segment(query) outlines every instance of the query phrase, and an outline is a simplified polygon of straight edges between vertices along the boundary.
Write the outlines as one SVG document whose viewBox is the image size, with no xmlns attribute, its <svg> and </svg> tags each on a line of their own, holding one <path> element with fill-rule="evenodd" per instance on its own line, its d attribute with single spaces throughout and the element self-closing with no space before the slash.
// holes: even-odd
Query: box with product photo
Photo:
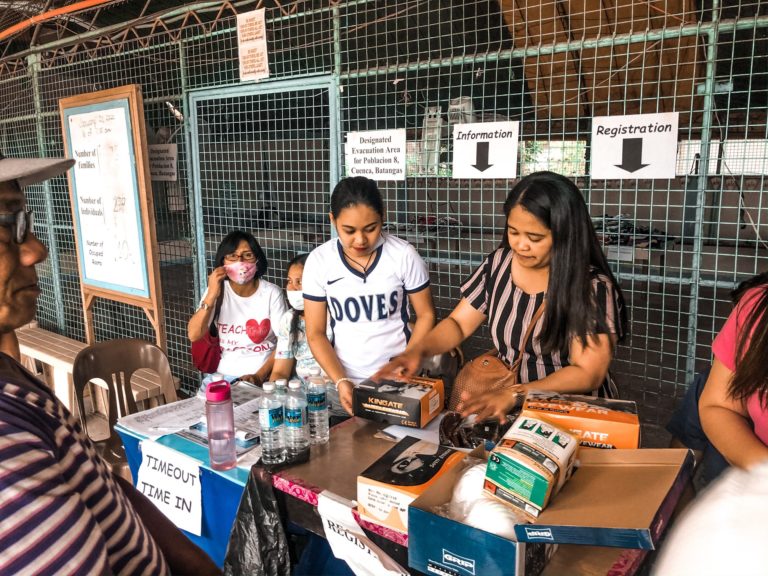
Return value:
<svg viewBox="0 0 768 576">
<path fill-rule="evenodd" d="M 560 394 L 549 392 L 532 390 L 527 393 L 523 406 L 524 410 L 574 433 L 579 437 L 581 446 L 612 449 L 617 448 L 631 449 L 638 448 L 640 444 L 640 425 L 636 403 L 632 401 L 610 399 L 588 396 Z"/>
<path fill-rule="evenodd" d="M 464 458 L 465 453 L 412 437 L 406 436 L 357 477 L 357 498 L 359 514 L 365 519 L 401 532 L 408 532 L 408 505 L 439 478 Z"/>
<path fill-rule="evenodd" d="M 355 386 L 353 397 L 353 415 L 371 420 L 416 428 L 422 428 L 439 414 L 444 406 L 445 398 L 443 380 L 438 378 L 410 376 L 402 380 L 382 380 L 378 382 L 371 380 L 365 380 Z"/>
<path fill-rule="evenodd" d="M 579 446 L 578 437 L 551 423 L 536 417 L 523 410 L 518 417 L 491 452 L 486 471 L 484 489 L 491 495 L 508 505 L 517 508 L 529 521 L 537 518 L 550 500 L 565 484 L 571 475 Z"/>
<path fill-rule="evenodd" d="M 645 549 L 654 549 L 662 536 L 692 470 L 693 460 L 691 451 L 679 449 L 581 450 L 572 476 L 533 523 L 519 523 L 514 526 L 514 538 L 497 535 L 499 523 L 485 522 L 488 531 L 459 522 L 449 516 L 448 505 L 463 471 L 461 467 L 453 467 L 411 503 L 409 510 L 409 566 L 424 573 L 460 575 L 475 574 L 530 576 L 536 573 L 549 553 L 538 552 L 530 544 L 576 544 L 588 546 Z"/>
</svg>

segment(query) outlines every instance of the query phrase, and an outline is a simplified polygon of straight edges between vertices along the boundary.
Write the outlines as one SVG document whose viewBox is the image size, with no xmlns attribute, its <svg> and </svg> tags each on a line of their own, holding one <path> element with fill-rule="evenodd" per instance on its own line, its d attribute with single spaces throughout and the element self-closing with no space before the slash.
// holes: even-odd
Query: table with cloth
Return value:
<svg viewBox="0 0 768 576">
<path fill-rule="evenodd" d="M 240 533 L 238 546 L 248 545 L 243 539 L 243 529 L 255 540 L 260 538 L 257 522 L 262 520 L 253 518 L 253 501 L 237 510 L 243 493 L 263 493 L 264 477 L 271 481 L 280 514 L 287 520 L 319 536 L 325 536 L 322 520 L 317 510 L 319 495 L 325 490 L 352 504 L 357 495 L 357 476 L 392 447 L 392 441 L 377 433 L 387 426 L 358 418 L 352 418 L 331 429 L 329 443 L 312 447 L 310 461 L 276 468 L 269 475 L 257 464 L 252 471 L 242 468 L 221 472 L 210 469 L 207 450 L 202 446 L 173 434 L 159 438 L 158 442 L 200 462 L 202 498 L 202 536 L 187 535 L 207 552 L 219 566 L 223 565 L 232 526 L 237 522 Z M 581 565 L 592 574 L 632 575 L 637 571 L 648 552 L 644 550 L 568 545 L 561 545 L 543 575 L 556 575 L 560 568 Z M 408 535 L 362 520 L 354 509 L 353 514 L 367 537 L 402 567 L 408 567 Z M 125 427 L 117 426 L 123 439 L 132 472 L 136 480 L 141 460 L 140 442 L 143 438 Z M 256 548 L 262 543 L 252 542 Z M 248 532 L 249 523 L 254 529 Z"/>
<path fill-rule="evenodd" d="M 205 551 L 217 565 L 222 566 L 226 552 L 229 536 L 249 474 L 248 469 L 236 468 L 226 471 L 216 471 L 211 468 L 206 447 L 175 434 L 168 434 L 155 441 L 200 463 L 200 481 L 202 504 L 202 520 L 200 537 L 184 530 L 186 536 Z M 141 442 L 147 438 L 118 423 L 116 428 L 122 439 L 135 485 L 142 461 Z"/>
</svg>

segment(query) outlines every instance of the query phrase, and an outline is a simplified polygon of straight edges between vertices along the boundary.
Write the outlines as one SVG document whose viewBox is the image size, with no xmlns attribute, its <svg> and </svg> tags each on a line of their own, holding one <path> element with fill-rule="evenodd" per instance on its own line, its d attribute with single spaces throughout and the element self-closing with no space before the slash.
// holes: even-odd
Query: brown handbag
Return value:
<svg viewBox="0 0 768 576">
<path fill-rule="evenodd" d="M 462 394 L 466 392 L 472 396 L 489 391 L 510 387 L 517 384 L 520 368 L 525 349 L 535 326 L 543 313 L 545 305 L 543 301 L 534 314 L 528 326 L 524 335 L 521 352 L 511 366 L 498 357 L 498 352 L 494 349 L 484 353 L 468 362 L 463 366 L 456 376 L 448 405 L 448 410 L 455 410 L 461 399 Z"/>
</svg>

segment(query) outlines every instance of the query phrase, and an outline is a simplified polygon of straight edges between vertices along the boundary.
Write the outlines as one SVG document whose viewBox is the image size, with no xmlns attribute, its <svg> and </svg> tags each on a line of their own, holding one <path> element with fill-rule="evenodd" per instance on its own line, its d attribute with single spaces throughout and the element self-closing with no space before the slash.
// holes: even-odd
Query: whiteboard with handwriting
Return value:
<svg viewBox="0 0 768 576">
<path fill-rule="evenodd" d="M 113 101 L 65 109 L 64 123 L 68 133 L 68 156 L 76 160 L 72 173 L 75 225 L 79 240 L 79 257 L 83 283 L 136 296 L 149 296 L 148 275 L 140 206 L 133 135 L 128 99 L 119 99 Z"/>
</svg>

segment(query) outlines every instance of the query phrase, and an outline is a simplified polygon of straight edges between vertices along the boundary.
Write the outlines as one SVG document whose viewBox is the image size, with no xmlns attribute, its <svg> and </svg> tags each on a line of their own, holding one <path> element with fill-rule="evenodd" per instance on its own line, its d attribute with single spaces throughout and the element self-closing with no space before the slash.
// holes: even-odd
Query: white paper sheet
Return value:
<svg viewBox="0 0 768 576">
<path fill-rule="evenodd" d="M 346 561 L 357 576 L 405 576 L 409 573 L 397 563 L 367 537 L 362 529 L 357 523 L 352 513 L 352 502 L 328 491 L 322 491 L 318 497 L 318 511 L 321 517 L 326 537 L 335 556 Z"/>
</svg>

